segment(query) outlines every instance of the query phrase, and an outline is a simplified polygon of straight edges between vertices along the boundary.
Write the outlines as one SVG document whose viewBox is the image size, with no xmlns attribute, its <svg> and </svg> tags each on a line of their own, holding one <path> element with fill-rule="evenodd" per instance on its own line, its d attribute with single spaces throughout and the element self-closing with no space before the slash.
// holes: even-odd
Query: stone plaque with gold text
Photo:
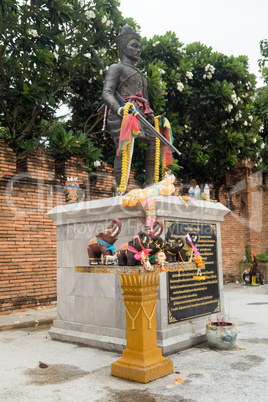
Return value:
<svg viewBox="0 0 268 402">
<path fill-rule="evenodd" d="M 212 314 L 220 311 L 220 302 L 218 278 L 217 253 L 217 246 L 216 225 L 208 223 L 197 224 L 191 223 L 182 223 L 175 221 L 165 221 L 165 234 L 166 240 L 176 240 L 176 236 L 184 236 L 188 233 L 197 233 L 199 238 L 197 244 L 198 251 L 205 262 L 205 266 L 198 272 L 195 264 L 192 259 L 193 255 L 187 248 L 181 252 L 179 259 L 183 258 L 183 270 L 171 271 L 167 272 L 168 310 L 169 324 L 203 316 Z"/>
</svg>

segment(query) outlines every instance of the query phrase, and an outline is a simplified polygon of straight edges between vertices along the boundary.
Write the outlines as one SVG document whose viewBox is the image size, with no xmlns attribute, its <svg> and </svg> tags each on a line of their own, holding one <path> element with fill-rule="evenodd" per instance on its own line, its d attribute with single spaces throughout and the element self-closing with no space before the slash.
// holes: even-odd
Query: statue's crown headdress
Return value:
<svg viewBox="0 0 268 402">
<path fill-rule="evenodd" d="M 117 37 L 116 40 L 116 44 L 119 51 L 120 54 L 122 50 L 127 44 L 128 44 L 130 40 L 134 39 L 141 40 L 140 35 L 133 30 L 133 29 L 130 25 L 126 24 L 123 28 L 121 32 Z"/>
</svg>

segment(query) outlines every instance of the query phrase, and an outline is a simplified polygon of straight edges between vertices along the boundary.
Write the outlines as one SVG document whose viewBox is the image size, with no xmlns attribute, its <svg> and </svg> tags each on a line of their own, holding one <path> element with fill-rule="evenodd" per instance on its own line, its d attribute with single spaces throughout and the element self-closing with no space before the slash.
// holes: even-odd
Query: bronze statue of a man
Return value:
<svg viewBox="0 0 268 402">
<path fill-rule="evenodd" d="M 129 25 L 125 25 L 122 31 L 117 37 L 116 42 L 121 62 L 116 64 L 112 64 L 107 72 L 102 95 L 103 100 L 108 107 L 108 111 L 105 130 L 111 135 L 117 148 L 119 140 L 122 118 L 120 113 L 123 107 L 128 101 L 134 104 L 135 108 L 147 119 L 153 120 L 153 112 L 148 103 L 148 99 L 147 80 L 134 65 L 139 61 L 141 53 L 141 43 L 140 36 Z M 153 134 L 149 133 L 146 127 L 140 127 L 141 131 L 137 138 L 147 145 L 145 164 L 146 177 L 145 186 L 153 185 L 154 179 L 155 138 Z M 114 169 L 117 185 L 119 185 L 121 177 L 122 156 L 115 156 L 114 165 Z"/>
</svg>

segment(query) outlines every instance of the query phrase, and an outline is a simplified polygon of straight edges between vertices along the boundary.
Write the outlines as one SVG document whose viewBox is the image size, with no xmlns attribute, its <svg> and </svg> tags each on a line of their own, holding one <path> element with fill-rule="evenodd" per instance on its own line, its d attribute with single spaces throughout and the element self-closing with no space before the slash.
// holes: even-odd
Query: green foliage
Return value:
<svg viewBox="0 0 268 402">
<path fill-rule="evenodd" d="M 67 3 L 63 0 L 24 0 L 23 2 L 14 0 L 2 0 L 0 6 L 0 125 L 9 129 L 9 135 L 5 137 L 10 146 L 14 147 L 25 139 L 38 138 L 41 134 L 39 128 L 42 118 L 49 122 L 53 118 L 60 101 L 71 101 L 79 96 L 79 84 L 88 91 L 83 101 L 84 121 L 88 118 L 100 97 L 102 80 L 99 76 L 99 68 L 89 52 L 89 45 L 93 45 L 97 48 L 107 52 L 107 59 L 113 59 L 117 57 L 114 44 L 115 38 L 124 22 L 120 12 L 117 7 L 119 3 L 115 0 L 98 0 L 94 3 L 71 0 Z M 89 79 L 94 81 L 91 86 Z M 77 128 L 85 123 L 79 123 Z"/>
<path fill-rule="evenodd" d="M 263 262 L 267 264 L 268 262 L 268 252 L 261 252 L 260 254 L 256 255 L 256 258 L 258 262 Z"/>
<path fill-rule="evenodd" d="M 66 131 L 66 130 L 61 123 L 56 123 L 52 125 L 49 131 L 47 149 L 50 154 L 54 159 L 59 160 L 66 160 L 72 156 L 76 155 L 81 157 L 89 168 L 92 170 L 94 165 L 94 161 L 99 160 L 103 156 L 99 148 L 94 147 L 92 143 L 88 137 L 80 130 L 72 130 Z"/>
<path fill-rule="evenodd" d="M 168 32 L 163 36 L 154 36 L 150 41 L 143 41 L 141 68 L 147 69 L 147 75 L 151 80 L 152 72 L 158 69 L 165 70 L 161 73 L 164 84 L 163 88 L 155 79 L 154 86 L 159 85 L 158 93 L 162 95 L 161 102 L 150 99 L 156 115 L 165 111 L 171 123 L 174 139 L 174 144 L 182 153 L 178 163 L 184 168 L 180 173 L 185 182 L 194 178 L 200 183 L 213 182 L 217 188 L 224 183 L 226 170 L 234 168 L 239 159 L 255 159 L 255 168 L 264 169 L 263 158 L 268 149 L 261 133 L 262 124 L 253 105 L 255 98 L 255 76 L 248 72 L 248 61 L 246 56 L 229 57 L 217 52 L 213 52 L 211 47 L 206 46 L 198 42 L 183 46 L 174 33 Z M 150 95 L 156 93 L 155 89 Z"/>
<path fill-rule="evenodd" d="M 247 263 L 251 263 L 252 261 L 252 257 L 249 251 L 249 247 L 246 243 L 245 252 L 245 254 L 246 258 L 244 262 Z"/>
</svg>

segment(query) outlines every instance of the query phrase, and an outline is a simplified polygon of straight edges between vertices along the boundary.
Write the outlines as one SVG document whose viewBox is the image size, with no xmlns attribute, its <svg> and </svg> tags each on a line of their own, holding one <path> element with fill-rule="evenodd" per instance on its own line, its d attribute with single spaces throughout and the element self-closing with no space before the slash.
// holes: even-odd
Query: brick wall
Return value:
<svg viewBox="0 0 268 402">
<path fill-rule="evenodd" d="M 241 265 L 245 257 L 245 250 L 247 245 L 251 255 L 254 253 L 258 254 L 263 251 L 268 252 L 268 194 L 267 175 L 260 172 L 253 172 L 251 163 L 244 164 L 240 163 L 235 170 L 227 173 L 226 178 L 226 187 L 220 193 L 220 201 L 229 208 L 231 212 L 226 216 L 224 221 L 221 225 L 222 251 L 223 257 L 223 272 L 225 281 L 231 281 L 241 276 Z"/>
<path fill-rule="evenodd" d="M 93 173 L 88 175 L 87 168 L 79 158 L 73 157 L 65 162 L 56 162 L 42 149 L 38 149 L 17 158 L 13 151 L 0 139 L 0 236 L 1 240 L 0 255 L 0 314 L 6 314 L 14 311 L 41 306 L 53 306 L 56 302 L 56 229 L 53 225 L 51 219 L 47 218 L 46 213 L 56 205 L 64 204 L 66 200 L 64 184 L 68 176 L 78 177 L 80 189 L 80 201 L 103 198 L 112 197 L 115 191 L 115 181 L 112 167 L 104 163 Z M 226 188 L 221 190 L 220 201 L 232 210 L 221 225 L 222 237 L 223 269 L 225 280 L 233 280 L 239 274 L 239 265 L 243 261 L 246 243 L 250 246 L 250 251 L 257 253 L 268 250 L 268 183 L 267 174 L 252 173 L 252 165 L 240 165 L 235 171 L 227 173 L 226 180 Z M 130 176 L 130 188 L 136 187 L 133 170 Z"/>
<path fill-rule="evenodd" d="M 55 162 L 43 149 L 38 149 L 30 153 L 21 155 L 18 159 L 12 150 L 0 140 L 0 236 L 1 240 L 0 255 L 0 314 L 4 314 L 19 310 L 41 306 L 53 306 L 56 302 L 56 230 L 51 219 L 45 214 L 56 205 L 65 204 L 65 189 L 64 185 L 67 175 L 77 176 L 82 190 L 82 201 L 87 199 L 88 176 L 86 167 L 79 158 L 73 158 L 60 166 L 55 166 Z"/>
</svg>

